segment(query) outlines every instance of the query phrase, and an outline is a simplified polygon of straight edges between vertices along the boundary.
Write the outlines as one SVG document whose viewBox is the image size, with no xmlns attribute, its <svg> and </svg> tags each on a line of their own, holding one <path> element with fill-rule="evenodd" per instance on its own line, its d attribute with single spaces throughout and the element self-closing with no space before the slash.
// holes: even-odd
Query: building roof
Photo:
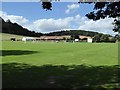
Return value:
<svg viewBox="0 0 120 90">
<path fill-rule="evenodd" d="M 87 36 L 81 36 L 80 34 L 79 38 L 83 39 L 86 38 L 91 38 L 93 37 Z"/>
<path fill-rule="evenodd" d="M 38 39 L 51 40 L 57 40 L 66 38 L 70 38 L 72 36 L 68 35 L 65 35 L 67 36 L 42 36 Z M 79 38 L 83 39 L 84 38 L 91 38 L 93 37 L 87 36 L 81 36 L 80 34 Z"/>
<path fill-rule="evenodd" d="M 57 40 L 67 38 L 67 36 L 41 36 L 40 39 L 50 40 L 49 39 L 51 40 L 52 39 L 59 39 Z"/>
</svg>

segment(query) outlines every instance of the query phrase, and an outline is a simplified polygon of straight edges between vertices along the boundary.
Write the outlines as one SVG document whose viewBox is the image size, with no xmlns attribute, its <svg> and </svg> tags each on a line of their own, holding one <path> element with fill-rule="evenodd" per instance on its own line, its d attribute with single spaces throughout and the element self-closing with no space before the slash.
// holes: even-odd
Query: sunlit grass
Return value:
<svg viewBox="0 0 120 90">
<path fill-rule="evenodd" d="M 1 44 L 3 45 L 2 50 L 3 48 L 3 55 L 2 59 L 3 63 L 11 63 L 9 62 L 23 63 L 35 65 L 53 64 L 54 65 L 74 65 L 72 64 L 78 65 L 82 64 L 99 65 L 117 65 L 118 63 L 118 45 L 115 43 L 61 43 L 43 42 L 26 42 L 28 43 L 21 42 L 17 42 L 5 41 Z"/>
</svg>

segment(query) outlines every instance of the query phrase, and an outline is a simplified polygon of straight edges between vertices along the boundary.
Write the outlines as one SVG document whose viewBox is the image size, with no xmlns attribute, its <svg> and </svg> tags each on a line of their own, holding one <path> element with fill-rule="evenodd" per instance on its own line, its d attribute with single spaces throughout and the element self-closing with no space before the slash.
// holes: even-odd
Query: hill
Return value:
<svg viewBox="0 0 120 90">
<path fill-rule="evenodd" d="M 24 36 L 20 35 L 10 34 L 4 33 L 0 33 L 0 37 L 3 37 L 1 38 L 0 39 L 3 40 L 10 40 L 11 37 L 14 37 L 18 40 L 22 39 Z"/>
<path fill-rule="evenodd" d="M 71 30 L 61 31 L 46 33 L 44 33 L 32 31 L 22 27 L 22 26 L 16 23 L 12 23 L 10 20 L 4 21 L 5 20 L 0 17 L 0 24 L 2 24 L 2 30 L 0 30 L 0 33 L 14 34 L 17 35 L 28 36 L 33 37 L 48 36 L 59 36 L 68 35 L 72 37 L 79 36 L 77 35 L 85 36 L 96 37 L 97 40 L 94 41 L 104 41 L 108 40 L 109 37 L 113 37 L 111 35 L 107 34 L 100 33 L 91 31 L 79 30 Z"/>
<path fill-rule="evenodd" d="M 97 32 L 92 32 L 92 31 L 85 31 L 85 30 L 66 30 L 66 31 L 57 31 L 57 32 L 51 32 L 46 34 L 46 35 L 48 35 L 48 36 L 62 36 L 62 35 L 83 35 L 83 36 L 90 36 L 92 37 L 95 36 L 96 34 L 100 34 L 100 33 Z M 101 34 L 103 34 L 101 33 Z"/>
<path fill-rule="evenodd" d="M 35 31 L 31 31 L 25 28 L 24 28 L 20 25 L 16 23 L 12 23 L 10 20 L 4 21 L 0 16 L 0 26 L 2 23 L 2 30 L 0 30 L 1 33 L 4 33 L 13 34 L 27 36 L 38 37 L 42 35 L 42 33 L 36 33 Z"/>
</svg>

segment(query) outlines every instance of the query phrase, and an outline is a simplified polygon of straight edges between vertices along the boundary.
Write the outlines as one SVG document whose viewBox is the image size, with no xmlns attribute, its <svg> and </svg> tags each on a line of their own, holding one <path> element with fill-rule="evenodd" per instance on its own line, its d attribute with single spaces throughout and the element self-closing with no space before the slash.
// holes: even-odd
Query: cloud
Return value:
<svg viewBox="0 0 120 90">
<path fill-rule="evenodd" d="M 90 20 L 85 20 L 81 22 L 83 23 L 80 23 L 79 29 L 87 30 L 92 31 L 99 32 L 107 34 L 115 34 L 112 29 L 115 27 L 112 25 L 112 22 L 115 20 L 112 18 L 104 18 L 106 19 L 101 19 L 96 21 Z"/>
<path fill-rule="evenodd" d="M 29 22 L 30 21 L 22 16 L 10 15 L 9 16 L 6 12 L 0 11 L 0 15 L 5 21 L 9 19 L 11 22 L 16 23 L 23 25 Z"/>
<path fill-rule="evenodd" d="M 78 14 L 78 15 L 71 17 L 60 18 L 56 19 L 52 18 L 48 19 L 41 19 L 35 20 L 32 22 L 29 21 L 29 20 L 22 16 L 12 15 L 8 15 L 6 12 L 0 11 L 0 16 L 5 20 L 6 20 L 10 19 L 12 23 L 13 21 L 15 24 L 15 22 L 21 25 L 26 28 L 27 28 L 32 31 L 40 32 L 45 33 L 56 31 L 65 30 L 71 30 L 69 29 L 75 30 L 75 29 L 91 31 L 99 32 L 108 34 L 112 34 L 113 35 L 117 33 L 114 33 L 112 29 L 113 29 L 114 25 L 113 27 L 112 23 L 114 20 L 113 18 L 109 18 L 101 19 L 96 21 L 90 20 L 86 17 L 83 17 Z"/>
<path fill-rule="evenodd" d="M 0 11 L 0 15 L 5 21 L 9 19 L 10 19 L 11 22 L 20 24 L 21 25 L 25 28 L 27 28 L 32 31 L 41 32 L 46 32 L 44 33 L 49 32 L 60 30 L 65 29 L 71 28 L 69 27 L 71 26 L 70 23 L 75 19 L 73 17 L 69 17 L 56 19 L 50 18 L 52 19 L 39 19 L 32 22 L 29 22 L 29 20 L 22 16 L 12 15 L 8 15 L 6 12 Z"/>
<path fill-rule="evenodd" d="M 70 4 L 72 5 L 67 5 L 67 11 L 66 9 L 65 13 L 68 14 L 76 9 L 80 8 L 79 7 L 79 4 Z"/>
<path fill-rule="evenodd" d="M 33 26 L 36 27 L 37 31 L 46 32 L 54 31 L 61 30 L 66 28 L 70 28 L 70 24 L 73 20 L 73 17 L 66 17 L 68 18 L 60 19 L 40 19 L 33 22 Z"/>
</svg>

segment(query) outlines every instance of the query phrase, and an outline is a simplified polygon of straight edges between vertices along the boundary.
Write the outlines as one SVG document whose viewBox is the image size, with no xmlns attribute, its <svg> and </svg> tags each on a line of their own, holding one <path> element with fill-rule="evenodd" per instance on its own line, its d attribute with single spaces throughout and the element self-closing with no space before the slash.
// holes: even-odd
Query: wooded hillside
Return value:
<svg viewBox="0 0 120 90">
<path fill-rule="evenodd" d="M 2 24 L 2 30 L 0 30 L 1 33 L 5 33 L 18 35 L 29 36 L 36 37 L 45 36 L 43 35 L 48 36 L 57 36 L 68 35 L 72 35 L 70 36 L 74 35 L 78 35 L 87 36 L 94 37 L 96 35 L 100 35 L 101 36 L 106 34 L 104 34 L 100 33 L 91 31 L 79 30 L 73 30 L 59 31 L 47 33 L 45 34 L 46 33 L 37 32 L 29 30 L 26 28 L 24 28 L 20 25 L 16 23 L 12 23 L 10 20 L 4 21 L 5 20 L 0 17 L 0 24 Z M 112 35 L 108 35 L 107 33 L 107 36 L 111 37 L 110 36 Z"/>
</svg>

